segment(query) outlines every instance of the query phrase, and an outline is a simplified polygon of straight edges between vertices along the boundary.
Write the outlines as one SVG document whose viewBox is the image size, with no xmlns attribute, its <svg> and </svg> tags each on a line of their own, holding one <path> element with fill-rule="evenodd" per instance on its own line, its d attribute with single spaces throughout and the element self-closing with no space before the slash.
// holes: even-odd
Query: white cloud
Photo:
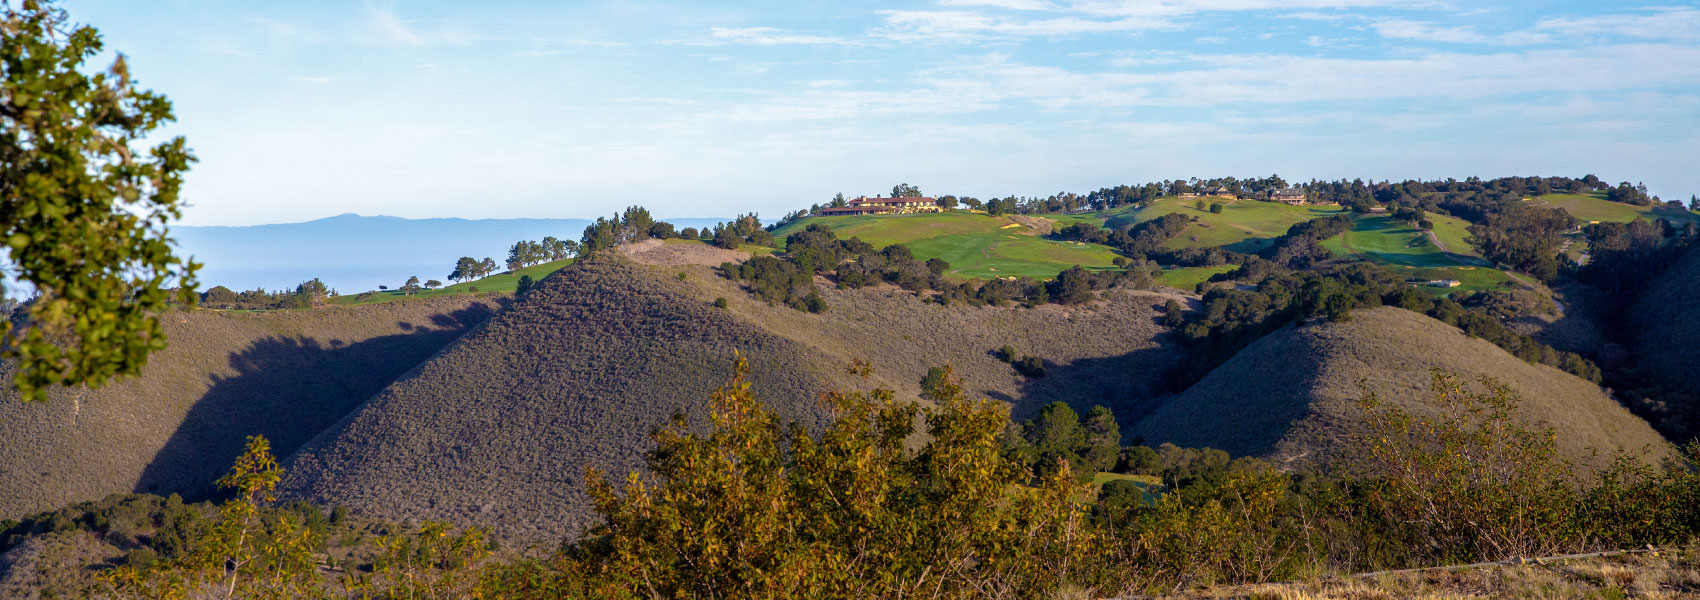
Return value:
<svg viewBox="0 0 1700 600">
<path fill-rule="evenodd" d="M 1518 31 L 1495 35 L 1482 34 L 1469 26 L 1442 26 L 1429 22 L 1400 19 L 1386 19 L 1373 22 L 1370 27 L 1385 38 L 1450 43 L 1504 45 L 1527 45 L 1551 42 L 1550 36 L 1540 32 Z"/>
<path fill-rule="evenodd" d="M 1562 35 L 1576 37 L 1590 37 L 1606 35 L 1614 35 L 1634 38 L 1691 41 L 1700 40 L 1700 9 L 1679 7 L 1651 10 L 1648 14 L 1623 14 L 1586 17 L 1552 17 L 1541 19 L 1536 25 L 1536 29 L 1549 31 Z"/>
<path fill-rule="evenodd" d="M 982 6 L 1019 10 L 1037 11 L 1056 10 L 1059 6 L 1044 0 L 940 0 L 939 4 L 943 6 L 961 6 L 965 7 Z"/>
<path fill-rule="evenodd" d="M 837 36 L 800 33 L 768 27 L 728 28 L 716 27 L 710 29 L 710 39 L 679 42 L 686 45 L 703 46 L 748 45 L 766 46 L 787 45 L 865 45 L 866 41 Z"/>
<path fill-rule="evenodd" d="M 883 34 L 895 40 L 908 41 L 969 41 L 995 37 L 1062 37 L 1083 34 L 1162 29 L 1179 29 L 1180 25 L 1166 20 L 1139 18 L 1126 18 L 1110 20 L 1091 19 L 1071 16 L 1042 19 L 1023 19 L 1000 17 L 965 11 L 891 10 L 882 12 L 887 29 Z"/>
</svg>

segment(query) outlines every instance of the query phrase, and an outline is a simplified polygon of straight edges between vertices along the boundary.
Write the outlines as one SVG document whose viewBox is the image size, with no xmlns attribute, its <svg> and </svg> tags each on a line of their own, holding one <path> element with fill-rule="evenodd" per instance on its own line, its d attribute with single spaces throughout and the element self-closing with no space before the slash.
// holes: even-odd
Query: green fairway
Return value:
<svg viewBox="0 0 1700 600">
<path fill-rule="evenodd" d="M 1448 288 L 1422 285 L 1418 288 L 1438 296 L 1453 296 L 1457 298 L 1479 291 L 1500 290 L 1516 287 L 1522 284 L 1503 271 L 1485 267 L 1458 267 L 1426 268 L 1390 266 L 1390 270 L 1400 276 L 1412 281 L 1457 280 L 1462 284 L 1458 287 Z"/>
<path fill-rule="evenodd" d="M 1194 290 L 1198 284 L 1203 283 L 1216 274 L 1229 272 L 1239 267 L 1238 265 L 1229 264 L 1224 265 L 1201 267 L 1189 267 L 1165 269 L 1158 280 L 1164 285 L 1183 290 Z"/>
<path fill-rule="evenodd" d="M 1031 230 L 1006 217 L 963 212 L 935 214 L 832 216 L 806 218 L 780 228 L 773 233 L 780 244 L 791 233 L 815 223 L 829 225 L 840 239 L 856 237 L 878 248 L 899 243 L 908 247 L 918 259 L 940 258 L 951 264 L 947 275 L 964 278 L 1020 277 L 1049 278 L 1075 265 L 1091 269 L 1110 269 L 1117 254 L 1106 246 L 1049 240 L 1033 235 Z M 1042 215 L 1051 220 L 1098 222 L 1099 217 L 1087 215 Z"/>
<path fill-rule="evenodd" d="M 1532 204 L 1564 209 L 1571 215 L 1585 224 L 1591 222 L 1629 222 L 1639 218 L 1664 219 L 1679 223 L 1690 221 L 1700 221 L 1700 215 L 1690 211 L 1671 208 L 1663 205 L 1646 207 L 1608 201 L 1603 191 L 1580 195 L 1572 194 L 1551 194 L 1527 200 Z"/>
<path fill-rule="evenodd" d="M 823 224 L 831 227 L 840 239 L 856 237 L 878 248 L 897 243 L 907 244 L 916 240 L 952 235 L 995 232 L 1021 228 L 1009 217 L 962 212 L 899 215 L 822 216 L 805 218 L 776 229 L 772 234 L 782 247 L 785 237 L 812 224 Z"/>
<path fill-rule="evenodd" d="M 1416 267 L 1489 266 L 1484 260 L 1465 253 L 1444 251 L 1420 229 L 1386 216 L 1363 216 L 1356 219 L 1354 229 L 1324 241 L 1323 246 L 1340 257 L 1359 256 L 1378 264 Z M 1436 215 L 1431 218 L 1439 229 L 1443 220 L 1456 220 Z M 1457 223 L 1447 223 L 1446 227 L 1456 236 Z M 1449 244 L 1447 250 L 1453 250 Z"/>
<path fill-rule="evenodd" d="M 919 259 L 940 258 L 951 264 L 947 274 L 967 278 L 1019 277 L 1050 278 L 1076 264 L 1089 269 L 1112 269 L 1115 252 L 1104 246 L 1048 240 L 1030 235 L 998 232 L 951 235 L 913 241 L 905 244 Z"/>
<path fill-rule="evenodd" d="M 1135 209 L 1123 209 L 1107 213 L 1103 224 L 1110 228 L 1119 228 L 1155 219 L 1168 214 L 1178 213 L 1197 219 L 1166 245 L 1172 249 L 1228 246 L 1231 251 L 1255 252 L 1269 245 L 1269 239 L 1285 234 L 1293 224 L 1341 213 L 1345 210 L 1337 206 L 1296 206 L 1256 200 L 1225 201 L 1223 211 L 1218 214 L 1196 208 L 1196 199 L 1164 198 L 1148 206 Z"/>
<path fill-rule="evenodd" d="M 345 294 L 331 299 L 329 303 L 337 305 L 366 304 L 387 302 L 405 298 L 492 292 L 513 292 L 517 287 L 519 279 L 523 276 L 529 276 L 534 280 L 540 280 L 545 276 L 572 263 L 572 258 L 530 266 L 511 272 L 505 272 L 474 281 L 464 282 L 432 290 L 425 290 L 407 297 L 397 290 L 375 291 L 364 300 L 358 299 L 357 294 Z"/>
</svg>

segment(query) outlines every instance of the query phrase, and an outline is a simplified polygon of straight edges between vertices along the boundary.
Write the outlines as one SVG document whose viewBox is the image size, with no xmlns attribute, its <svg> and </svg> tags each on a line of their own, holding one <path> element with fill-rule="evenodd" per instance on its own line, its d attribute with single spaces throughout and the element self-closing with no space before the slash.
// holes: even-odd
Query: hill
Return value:
<svg viewBox="0 0 1700 600">
<path fill-rule="evenodd" d="M 1695 357 L 1700 356 L 1700 250 L 1691 249 L 1650 285 L 1632 312 L 1636 360 L 1663 383 L 1673 389 L 1693 391 L 1700 390 L 1700 372 L 1695 369 Z"/>
<path fill-rule="evenodd" d="M 497 311 L 495 298 L 461 297 L 398 302 L 376 306 L 248 313 L 197 310 L 162 315 L 169 346 L 151 357 L 140 377 L 94 389 L 56 389 L 47 403 L 23 404 L 10 390 L 0 402 L 0 504 L 0 519 L 118 493 L 143 492 L 205 494 L 241 450 L 246 435 L 265 434 L 281 455 L 294 449 L 394 379 Z"/>
<path fill-rule="evenodd" d="M 945 274 L 965 278 L 1020 277 L 1050 278 L 1075 265 L 1099 269 L 1111 268 L 1116 255 L 1115 251 L 1101 245 L 1051 240 L 1039 236 L 1052 224 L 1042 216 L 995 216 L 966 212 L 904 215 L 821 216 L 804 218 L 776 229 L 772 234 L 780 243 L 791 233 L 816 223 L 830 226 L 841 240 L 856 237 L 878 248 L 893 244 L 903 243 L 920 259 L 943 258 L 952 266 Z"/>
<path fill-rule="evenodd" d="M 1584 223 L 1593 222 L 1627 222 L 1642 218 L 1670 220 L 1679 224 L 1688 221 L 1700 221 L 1700 214 L 1663 205 L 1651 206 L 1639 206 L 1618 202 L 1612 202 L 1605 199 L 1605 191 L 1585 194 L 1550 194 L 1525 200 L 1532 204 L 1554 208 L 1563 208 L 1571 215 Z"/>
<path fill-rule="evenodd" d="M 1423 315 L 1390 307 L 1353 312 L 1351 321 L 1286 328 L 1255 342 L 1186 391 L 1176 396 L 1134 428 L 1151 443 L 1217 447 L 1236 455 L 1262 456 L 1289 463 L 1318 464 L 1353 455 L 1352 433 L 1361 430 L 1360 380 L 1384 400 L 1415 414 L 1433 414 L 1429 391 L 1432 368 L 1468 379 L 1490 374 L 1522 397 L 1523 414 L 1547 422 L 1559 430 L 1559 451 L 1580 464 L 1603 466 L 1617 449 L 1665 455 L 1669 447 L 1654 430 L 1592 384 L 1551 368 L 1527 364 L 1486 341 L 1466 337 L 1461 331 Z"/>
<path fill-rule="evenodd" d="M 892 287 L 846 291 L 822 290 L 831 308 L 821 315 L 760 303 L 703 264 L 683 264 L 678 244 L 653 244 L 642 250 L 572 265 L 548 277 L 522 300 L 376 396 L 297 453 L 283 487 L 285 496 L 348 506 L 357 513 L 387 520 L 434 518 L 492 526 L 508 537 L 555 540 L 586 525 L 588 502 L 582 491 L 582 474 L 591 465 L 619 474 L 639 468 L 648 432 L 676 412 L 702 417 L 708 392 L 728 377 L 734 350 L 749 356 L 755 393 L 786 418 L 812 424 L 824 413 L 815 396 L 829 387 L 853 384 L 842 370 L 854 357 L 870 360 L 878 373 L 872 383 L 890 386 L 903 398 L 918 399 L 919 381 L 929 365 L 954 364 L 972 392 L 1011 402 L 1019 419 L 1032 415 L 1041 404 L 1061 398 L 1083 406 L 1110 404 L 1132 417 L 1149 410 L 1149 383 L 1175 360 L 1173 351 L 1157 342 L 1157 296 L 1125 294 L 1090 307 L 980 308 L 931 304 Z M 1046 359 L 1051 376 L 1028 381 L 991 355 L 1005 343 Z M 718 296 L 728 299 L 727 309 L 712 306 Z"/>
<path fill-rule="evenodd" d="M 576 240 L 590 221 L 582 219 L 422 219 L 346 214 L 306 222 L 244 226 L 175 226 L 169 231 L 181 250 L 205 265 L 199 275 L 205 289 L 219 284 L 236 290 L 292 288 L 303 281 L 317 277 L 344 294 L 377 289 L 378 284 L 397 288 L 410 276 L 442 280 L 460 256 L 491 257 L 501 262 L 514 241 L 539 240 L 546 236 Z M 711 226 L 725 219 L 665 219 L 679 227 Z"/>
</svg>

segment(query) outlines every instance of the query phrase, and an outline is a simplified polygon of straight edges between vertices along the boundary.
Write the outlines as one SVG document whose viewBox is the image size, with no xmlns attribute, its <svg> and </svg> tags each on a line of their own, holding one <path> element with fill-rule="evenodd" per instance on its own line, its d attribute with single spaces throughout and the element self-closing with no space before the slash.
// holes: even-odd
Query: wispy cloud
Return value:
<svg viewBox="0 0 1700 600">
<path fill-rule="evenodd" d="M 1700 9 L 1684 7 L 1667 7 L 1645 11 L 1645 14 L 1623 14 L 1582 17 L 1552 17 L 1540 19 L 1535 28 L 1570 37 L 1622 36 L 1631 38 L 1690 41 L 1700 40 Z"/>
<path fill-rule="evenodd" d="M 716 27 L 710 29 L 710 35 L 708 39 L 677 42 L 687 45 L 704 46 L 754 45 L 759 46 L 795 45 L 866 45 L 868 41 L 846 37 L 794 32 L 771 27 L 725 28 Z"/>
<path fill-rule="evenodd" d="M 943 6 L 976 7 L 990 7 L 1014 10 L 1025 10 L 1032 11 L 1055 10 L 1059 8 L 1056 4 L 1045 0 L 940 0 L 939 4 Z"/>
<path fill-rule="evenodd" d="M 1378 34 L 1386 38 L 1408 40 L 1451 43 L 1501 45 L 1527 45 L 1549 43 L 1552 37 L 1544 33 L 1529 31 L 1516 31 L 1492 35 L 1480 33 L 1471 26 L 1441 26 L 1432 22 L 1416 21 L 1404 19 L 1383 19 L 1371 23 L 1370 27 Z"/>
<path fill-rule="evenodd" d="M 1069 16 L 1040 19 L 1028 19 L 996 16 L 970 11 L 891 10 L 881 11 L 887 28 L 882 35 L 898 41 L 934 41 L 955 42 L 981 40 L 993 37 L 1063 37 L 1085 34 L 1180 28 L 1179 24 L 1166 20 L 1142 18 L 1098 19 Z"/>
</svg>

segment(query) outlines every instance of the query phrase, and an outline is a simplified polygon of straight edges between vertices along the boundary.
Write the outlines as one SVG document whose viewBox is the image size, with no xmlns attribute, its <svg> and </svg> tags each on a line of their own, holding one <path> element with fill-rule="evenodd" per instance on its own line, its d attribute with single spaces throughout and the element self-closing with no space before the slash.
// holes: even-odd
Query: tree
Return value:
<svg viewBox="0 0 1700 600">
<path fill-rule="evenodd" d="M 412 276 L 398 289 L 405 295 L 411 295 L 417 293 L 420 289 L 420 279 L 416 276 Z"/>
<path fill-rule="evenodd" d="M 921 395 L 931 400 L 935 400 L 940 398 L 945 385 L 948 384 L 948 367 L 929 367 L 928 373 L 920 380 Z"/>
<path fill-rule="evenodd" d="M 1056 279 L 1049 283 L 1051 300 L 1060 304 L 1077 304 L 1091 301 L 1094 297 L 1091 286 L 1091 275 L 1078 264 L 1058 274 Z"/>
<path fill-rule="evenodd" d="M 1696 212 L 1700 212 L 1700 195 L 1692 195 L 1689 204 L 1689 210 Z"/>
<path fill-rule="evenodd" d="M 972 197 L 965 197 L 961 199 L 962 204 L 971 211 L 979 211 L 985 208 L 984 204 L 979 199 Z"/>
<path fill-rule="evenodd" d="M 442 282 L 438 280 L 432 279 L 433 280 L 428 280 L 423 284 L 425 289 L 429 290 L 438 288 L 442 286 Z"/>
<path fill-rule="evenodd" d="M 307 306 L 318 304 L 324 301 L 330 294 L 328 289 L 319 278 L 316 278 L 299 284 L 295 290 L 293 295 L 303 298 Z"/>
<path fill-rule="evenodd" d="M 597 252 L 604 249 L 611 248 L 619 242 L 617 229 L 619 217 L 616 216 L 614 222 L 598 216 L 597 221 L 586 227 L 581 238 L 581 256 Z"/>
<path fill-rule="evenodd" d="M 477 277 L 483 278 L 492 274 L 496 271 L 496 264 L 492 258 L 487 257 L 478 263 Z"/>
<path fill-rule="evenodd" d="M 842 192 L 838 192 L 828 206 L 836 208 L 841 208 L 847 206 L 847 201 Z"/>
<path fill-rule="evenodd" d="M 1209 207 L 1209 212 L 1216 214 L 1221 214 L 1224 209 L 1224 205 L 1221 203 L 1211 203 Z"/>
<path fill-rule="evenodd" d="M 472 279 L 479 276 L 479 265 L 477 261 L 470 257 L 463 256 L 458 259 L 454 268 L 448 276 L 448 279 L 455 281 L 462 281 Z"/>
<path fill-rule="evenodd" d="M 47 2 L 25 1 L 19 9 L 0 3 L 0 167 L 0 238 L 5 242 L 9 271 L 41 297 L 28 305 L 28 317 L 0 322 L 0 357 L 15 361 L 14 384 L 25 401 L 42 401 L 51 385 L 101 385 L 115 376 L 139 374 L 150 352 L 164 348 L 165 336 L 155 314 L 173 301 L 193 304 L 197 264 L 173 252 L 166 225 L 180 216 L 182 177 L 194 160 L 182 136 L 167 138 L 149 148 L 137 146 L 174 118 L 170 101 L 160 94 L 135 88 L 124 56 L 120 54 L 106 73 L 85 74 L 84 62 L 105 48 L 95 28 L 71 24 L 65 12 Z"/>
<path fill-rule="evenodd" d="M 906 183 L 902 183 L 893 187 L 891 194 L 892 198 L 909 197 L 920 197 L 922 194 L 918 187 Z"/>
<path fill-rule="evenodd" d="M 958 198 L 953 195 L 946 195 L 936 199 L 936 204 L 945 210 L 956 210 L 959 204 Z"/>
<path fill-rule="evenodd" d="M 1101 406 L 1094 406 L 1089 412 L 1084 424 L 1085 434 L 1085 446 L 1081 454 L 1084 463 L 1080 470 L 1109 471 L 1115 467 L 1121 451 L 1121 436 L 1120 429 L 1113 414 L 1108 408 Z"/>
<path fill-rule="evenodd" d="M 527 275 L 522 275 L 517 283 L 515 293 L 517 297 L 524 297 L 534 288 L 535 283 L 531 276 Z"/>
<path fill-rule="evenodd" d="M 237 302 L 238 298 L 237 294 L 231 290 L 223 286 L 215 286 L 202 294 L 200 301 L 202 305 L 216 307 L 227 307 Z"/>
<path fill-rule="evenodd" d="M 628 242 L 649 237 L 650 231 L 655 222 L 648 210 L 640 206 L 627 207 L 619 220 L 620 225 L 617 237 L 620 243 Z"/>
<path fill-rule="evenodd" d="M 722 224 L 716 225 L 713 236 L 713 244 L 724 249 L 736 249 L 740 243 L 744 241 L 742 237 L 737 234 L 732 227 Z"/>
</svg>

